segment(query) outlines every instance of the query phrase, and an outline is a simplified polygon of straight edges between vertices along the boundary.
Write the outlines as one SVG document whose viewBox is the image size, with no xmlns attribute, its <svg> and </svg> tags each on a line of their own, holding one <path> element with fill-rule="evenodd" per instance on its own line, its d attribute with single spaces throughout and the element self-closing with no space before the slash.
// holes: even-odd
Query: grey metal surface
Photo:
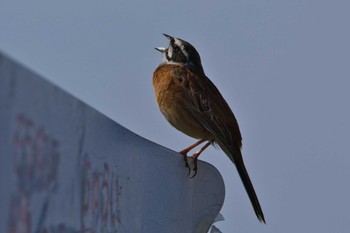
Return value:
<svg viewBox="0 0 350 233">
<path fill-rule="evenodd" d="M 222 207 L 224 199 L 224 186 L 222 177 L 212 165 L 199 161 L 199 174 L 193 179 L 189 179 L 181 156 L 176 153 L 136 135 L 32 72 L 17 64 L 0 53 L 0 232 L 111 232 L 150 233 L 165 232 L 169 233 L 206 232 Z"/>
</svg>

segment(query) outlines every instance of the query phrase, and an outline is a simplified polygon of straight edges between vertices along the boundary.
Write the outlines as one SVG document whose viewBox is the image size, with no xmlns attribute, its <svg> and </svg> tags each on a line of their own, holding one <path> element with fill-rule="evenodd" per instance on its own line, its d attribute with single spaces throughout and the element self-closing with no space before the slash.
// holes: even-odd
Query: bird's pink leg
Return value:
<svg viewBox="0 0 350 233">
<path fill-rule="evenodd" d="M 184 156 L 185 166 L 189 170 L 188 175 L 190 174 L 191 170 L 189 166 L 189 164 L 187 158 L 187 153 L 194 148 L 206 141 L 205 139 L 202 139 L 200 140 L 186 148 L 180 151 L 179 153 L 183 155 Z"/>
<path fill-rule="evenodd" d="M 197 167 L 197 162 L 198 158 L 203 151 L 210 145 L 211 145 L 213 141 L 210 141 L 208 142 L 199 150 L 195 152 L 192 156 L 194 164 L 194 169 L 193 167 L 194 174 L 191 178 L 195 177 L 197 173 L 198 168 Z"/>
<path fill-rule="evenodd" d="M 208 140 L 205 139 L 202 139 L 200 140 L 186 148 L 180 151 L 179 153 L 183 155 L 187 155 L 188 152 L 199 145 Z"/>
</svg>

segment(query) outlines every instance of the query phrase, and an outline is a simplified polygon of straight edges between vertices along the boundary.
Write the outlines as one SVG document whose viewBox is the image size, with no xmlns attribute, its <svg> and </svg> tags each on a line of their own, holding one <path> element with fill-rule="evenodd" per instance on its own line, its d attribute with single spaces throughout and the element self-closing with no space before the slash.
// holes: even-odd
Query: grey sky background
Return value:
<svg viewBox="0 0 350 233">
<path fill-rule="evenodd" d="M 153 47 L 167 46 L 168 42 L 160 33 L 165 33 L 185 39 L 194 45 L 200 53 L 206 74 L 217 86 L 236 114 L 243 136 L 243 151 L 244 159 L 264 211 L 267 225 L 258 222 L 234 166 L 222 151 L 210 148 L 200 158 L 211 163 L 220 170 L 226 185 L 226 198 L 222 213 L 227 220 L 216 225 L 224 232 L 350 232 L 350 109 L 349 105 L 350 95 L 350 2 L 337 0 L 331 1 L 318 0 L 250 1 L 243 0 L 229 1 L 144 1 L 137 3 L 130 1 L 52 1 L 36 0 L 30 1 L 0 0 L 0 50 L 35 71 L 134 132 L 148 139 L 177 151 L 196 141 L 172 128 L 165 120 L 156 106 L 152 85 L 152 73 L 163 58 Z"/>
</svg>

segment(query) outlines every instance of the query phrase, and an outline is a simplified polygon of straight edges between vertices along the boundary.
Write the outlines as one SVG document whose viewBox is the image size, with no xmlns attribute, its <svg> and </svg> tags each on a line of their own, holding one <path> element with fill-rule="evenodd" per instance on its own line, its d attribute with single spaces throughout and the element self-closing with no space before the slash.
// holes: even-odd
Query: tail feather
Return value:
<svg viewBox="0 0 350 233">
<path fill-rule="evenodd" d="M 236 167 L 242 181 L 250 200 L 253 207 L 256 215 L 260 222 L 262 222 L 266 224 L 263 212 L 254 189 L 254 188 L 250 179 L 247 171 L 243 162 L 244 161 L 240 161 L 235 163 Z"/>
</svg>

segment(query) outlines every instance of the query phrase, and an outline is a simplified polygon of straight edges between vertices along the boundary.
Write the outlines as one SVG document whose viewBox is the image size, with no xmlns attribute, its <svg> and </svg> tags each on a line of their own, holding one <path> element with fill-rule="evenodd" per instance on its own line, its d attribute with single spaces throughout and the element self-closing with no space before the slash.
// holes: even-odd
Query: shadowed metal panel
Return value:
<svg viewBox="0 0 350 233">
<path fill-rule="evenodd" d="M 199 161 L 199 172 L 195 178 L 189 179 L 184 165 L 183 158 L 176 153 L 149 141 L 131 132 L 55 86 L 0 54 L 0 232 L 116 232 L 145 233 L 156 232 L 178 233 L 207 232 L 222 206 L 224 198 L 224 186 L 222 178 L 218 171 L 209 164 Z"/>
</svg>

